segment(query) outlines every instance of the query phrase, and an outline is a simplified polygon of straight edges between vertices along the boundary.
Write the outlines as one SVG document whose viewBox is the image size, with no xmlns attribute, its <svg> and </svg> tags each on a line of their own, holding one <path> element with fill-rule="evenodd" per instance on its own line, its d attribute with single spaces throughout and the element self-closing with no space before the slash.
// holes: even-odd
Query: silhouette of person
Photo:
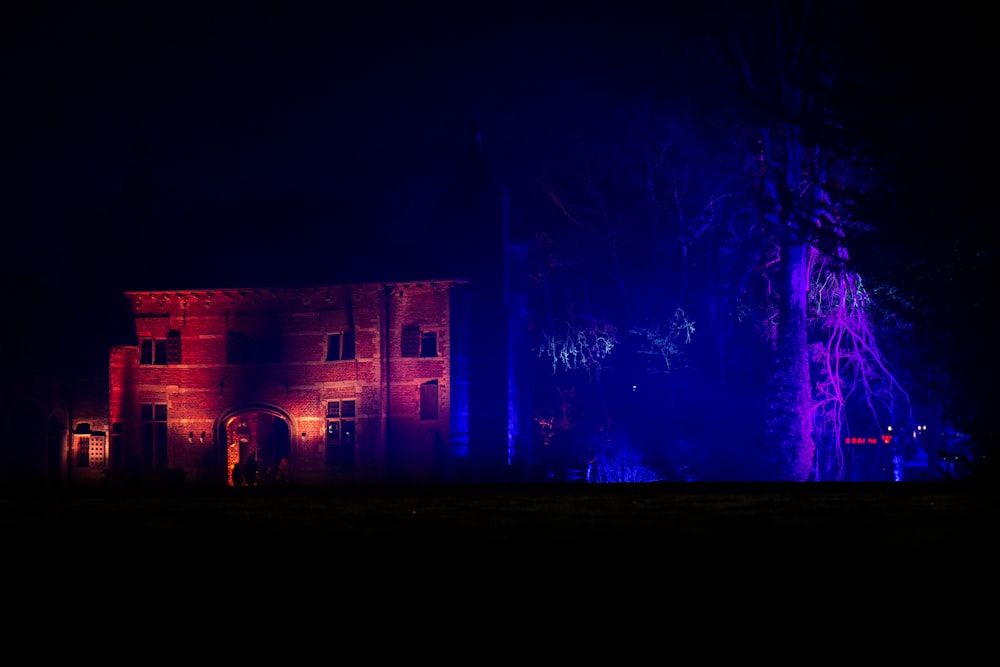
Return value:
<svg viewBox="0 0 1000 667">
<path fill-rule="evenodd" d="M 232 468 L 232 482 L 234 487 L 242 486 L 244 481 L 242 471 L 239 462 L 235 462 Z"/>
<path fill-rule="evenodd" d="M 257 478 L 258 466 L 255 451 L 247 459 L 244 465 L 244 477 L 248 486 L 255 486 L 257 482 Z"/>
</svg>

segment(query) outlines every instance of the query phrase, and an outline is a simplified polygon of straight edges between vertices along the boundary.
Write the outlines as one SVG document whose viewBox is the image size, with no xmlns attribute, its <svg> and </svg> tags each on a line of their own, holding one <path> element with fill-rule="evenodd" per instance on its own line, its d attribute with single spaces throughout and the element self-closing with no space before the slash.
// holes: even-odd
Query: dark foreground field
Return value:
<svg viewBox="0 0 1000 667">
<path fill-rule="evenodd" d="M 998 585 L 1000 506 L 994 487 L 969 481 L 889 484 L 722 484 L 406 486 L 305 488 L 271 487 L 207 490 L 171 488 L 0 493 L 0 510 L 5 574 L 23 596 L 19 605 L 112 604 L 128 619 L 134 609 L 173 616 L 171 604 L 196 604 L 199 612 L 224 608 L 228 619 L 265 601 L 286 622 L 297 622 L 303 609 L 329 606 L 339 614 L 395 615 L 395 621 L 442 623 L 475 622 L 476 614 L 495 614 L 515 603 L 543 620 L 558 613 L 593 616 L 595 599 L 688 608 L 687 622 L 699 625 L 702 615 L 738 614 L 741 623 L 757 618 L 756 606 L 783 599 L 782 610 L 794 621 L 807 603 L 814 611 L 832 613 L 849 597 L 857 614 L 887 616 L 886 601 L 895 601 L 895 618 L 926 615 L 930 606 L 994 603 Z M 435 604 L 448 606 L 446 620 L 429 611 Z M 327 616 L 308 616 L 319 624 Z"/>
<path fill-rule="evenodd" d="M 333 644 L 365 642 L 374 652 L 415 651 L 402 637 L 426 636 L 428 652 L 478 635 L 480 651 L 546 651 L 588 659 L 595 646 L 648 645 L 686 651 L 693 642 L 709 653 L 803 657 L 802 647 L 789 645 L 790 627 L 811 643 L 816 633 L 833 632 L 853 656 L 869 650 L 873 636 L 922 658 L 928 646 L 960 640 L 962 650 L 993 633 L 974 629 L 991 622 L 998 592 L 998 494 L 982 484 L 944 482 L 867 485 L 693 484 L 291 488 L 272 487 L 190 491 L 173 488 L 0 494 L 7 610 L 30 630 L 64 620 L 99 619 L 114 638 L 144 633 L 158 637 L 155 648 L 186 653 L 209 639 L 228 652 L 235 636 L 286 659 L 295 645 L 305 656 Z"/>
<path fill-rule="evenodd" d="M 1000 515 L 1000 505 L 995 488 L 969 482 L 885 484 L 740 484 L 530 485 L 331 487 L 268 487 L 208 490 L 173 488 L 11 492 L 0 494 L 0 523 L 7 538 L 54 544 L 122 542 L 136 544 L 276 544 L 289 548 L 309 545 L 355 549 L 453 550 L 472 546 L 579 547 L 614 544 L 618 548 L 669 544 L 674 551 L 702 551 L 737 547 L 780 552 L 796 549 L 871 553 L 886 550 L 992 550 Z"/>
</svg>

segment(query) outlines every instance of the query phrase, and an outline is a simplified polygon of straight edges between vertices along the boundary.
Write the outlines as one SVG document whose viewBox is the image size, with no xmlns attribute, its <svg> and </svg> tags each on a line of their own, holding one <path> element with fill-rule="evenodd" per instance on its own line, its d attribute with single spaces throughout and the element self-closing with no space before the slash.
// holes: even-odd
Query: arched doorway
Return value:
<svg viewBox="0 0 1000 667">
<path fill-rule="evenodd" d="M 229 413 L 220 421 L 218 442 L 226 449 L 223 458 L 227 464 L 229 486 L 256 485 L 286 482 L 292 453 L 290 419 L 284 412 L 272 406 L 254 405 L 240 408 Z"/>
</svg>

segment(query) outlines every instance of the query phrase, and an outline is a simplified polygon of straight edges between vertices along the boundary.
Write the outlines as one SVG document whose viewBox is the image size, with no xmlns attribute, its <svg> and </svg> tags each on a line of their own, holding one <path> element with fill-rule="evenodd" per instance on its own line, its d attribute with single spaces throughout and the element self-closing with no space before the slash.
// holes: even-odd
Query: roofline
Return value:
<svg viewBox="0 0 1000 667">
<path fill-rule="evenodd" d="M 387 287 L 399 285 L 431 286 L 468 284 L 469 280 L 457 278 L 441 279 L 402 280 L 337 283 L 288 287 L 229 287 L 186 289 L 167 289 L 127 290 L 122 292 L 125 296 L 132 297 L 150 295 L 189 297 L 195 297 L 203 295 L 209 298 L 217 296 L 262 296 L 270 294 L 280 294 L 284 295 L 335 289 L 342 289 L 346 287 L 363 287 L 378 286 Z"/>
</svg>

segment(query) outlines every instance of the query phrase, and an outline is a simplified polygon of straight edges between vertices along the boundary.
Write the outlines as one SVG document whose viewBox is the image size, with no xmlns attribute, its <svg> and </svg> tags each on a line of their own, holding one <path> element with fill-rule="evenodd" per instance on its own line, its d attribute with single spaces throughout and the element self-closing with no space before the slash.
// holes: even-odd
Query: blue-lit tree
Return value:
<svg viewBox="0 0 1000 667">
<path fill-rule="evenodd" d="M 773 478 L 798 481 L 843 479 L 842 438 L 852 430 L 878 429 L 908 417 L 908 398 L 876 340 L 883 321 L 876 318 L 879 306 L 849 255 L 849 246 L 871 230 L 859 205 L 879 185 L 864 145 L 851 130 L 852 111 L 843 99 L 851 79 L 838 52 L 848 41 L 839 30 L 845 17 L 827 6 L 817 13 L 798 3 L 737 7 L 726 4 L 727 14 L 706 14 L 722 38 L 718 43 L 738 81 L 737 95 L 720 94 L 709 120 L 683 113 L 680 106 L 621 118 L 597 131 L 603 141 L 584 138 L 570 165 L 551 170 L 543 186 L 566 228 L 542 235 L 536 276 L 544 298 L 543 316 L 536 319 L 541 342 L 537 350 L 555 372 L 585 374 L 598 388 L 594 441 L 612 445 L 617 457 L 622 452 L 621 417 L 608 405 L 610 393 L 600 390 L 607 369 L 621 370 L 628 355 L 657 359 L 656 371 L 676 370 L 699 329 L 710 332 L 717 364 L 701 359 L 685 368 L 687 385 L 704 384 L 725 396 L 727 349 L 740 339 L 741 327 L 752 321 L 774 352 L 764 429 L 774 463 Z"/>
<path fill-rule="evenodd" d="M 854 407 L 865 406 L 875 427 L 892 423 L 909 400 L 877 344 L 871 297 L 849 259 L 849 244 L 870 230 L 870 225 L 859 218 L 857 201 L 876 185 L 874 166 L 865 159 L 867 147 L 849 125 L 859 118 L 846 93 L 854 83 L 844 51 L 850 40 L 845 30 L 853 15 L 841 7 L 803 2 L 774 3 L 741 7 L 724 2 L 724 12 L 709 17 L 718 23 L 723 48 L 742 84 L 744 126 L 748 128 L 747 150 L 756 213 L 768 242 L 765 251 L 773 255 L 765 275 L 768 284 L 767 331 L 775 351 L 768 422 L 769 445 L 781 464 L 780 479 L 799 481 L 841 478 L 843 471 L 840 443 Z"/>
<path fill-rule="evenodd" d="M 739 307 L 733 292 L 744 287 L 730 268 L 741 261 L 755 261 L 727 226 L 737 202 L 733 194 L 745 187 L 741 152 L 711 144 L 700 131 L 690 104 L 677 104 L 667 111 L 641 105 L 600 118 L 589 116 L 585 130 L 572 136 L 562 160 L 554 161 L 541 184 L 551 206 L 547 226 L 539 233 L 534 267 L 536 352 L 552 376 L 552 395 L 566 397 L 565 385 L 572 385 L 577 418 L 569 420 L 559 401 L 537 417 L 541 424 L 577 431 L 577 458 L 623 461 L 630 448 L 640 448 L 664 458 L 679 431 L 669 429 L 663 410 L 670 402 L 656 376 L 707 373 L 704 364 L 690 359 L 702 320 L 714 347 L 721 371 L 732 330 L 717 324 Z M 642 408 L 629 409 L 644 400 Z"/>
</svg>

